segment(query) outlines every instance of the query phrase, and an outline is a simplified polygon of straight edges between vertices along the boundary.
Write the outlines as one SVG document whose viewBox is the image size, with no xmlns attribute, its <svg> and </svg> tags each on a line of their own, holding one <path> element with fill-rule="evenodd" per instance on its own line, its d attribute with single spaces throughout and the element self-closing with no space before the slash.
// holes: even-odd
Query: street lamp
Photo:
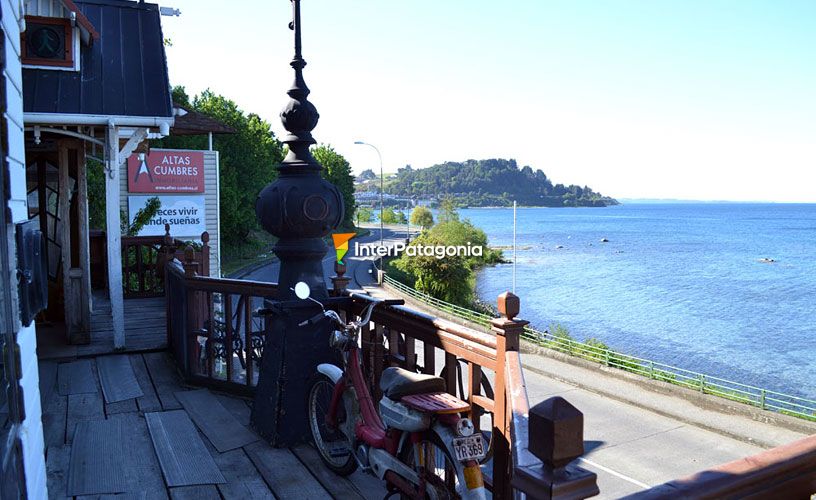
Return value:
<svg viewBox="0 0 816 500">
<path fill-rule="evenodd" d="M 384 196 L 384 180 L 382 158 L 378 148 L 371 144 L 361 141 L 355 141 L 354 144 L 359 145 L 365 145 L 373 148 L 377 153 L 379 159 L 381 184 L 380 188 L 380 199 L 381 203 L 380 208 L 380 227 L 381 247 L 384 247 L 383 238 L 383 232 Z M 380 270 L 383 270 L 383 260 L 381 255 L 380 262 Z"/>
</svg>

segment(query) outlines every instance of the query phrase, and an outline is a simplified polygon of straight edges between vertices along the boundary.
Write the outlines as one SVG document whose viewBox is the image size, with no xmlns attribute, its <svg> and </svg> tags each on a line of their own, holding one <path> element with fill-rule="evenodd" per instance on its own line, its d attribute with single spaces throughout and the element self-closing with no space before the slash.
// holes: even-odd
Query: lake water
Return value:
<svg viewBox="0 0 816 500">
<path fill-rule="evenodd" d="M 541 330 L 554 322 L 564 324 L 577 339 L 595 337 L 622 352 L 753 385 L 808 397 L 816 397 L 816 205 L 778 204 L 630 204 L 606 208 L 518 208 L 518 251 L 516 294 L 522 298 L 522 316 Z M 459 213 L 487 232 L 491 245 L 512 245 L 512 209 L 464 209 Z M 481 269 L 477 278 L 477 291 L 481 299 L 494 303 L 498 294 L 512 287 L 512 264 Z M 762 263 L 763 258 L 775 259 L 773 263 Z M 506 257 L 512 257 L 512 250 L 505 250 Z"/>
</svg>

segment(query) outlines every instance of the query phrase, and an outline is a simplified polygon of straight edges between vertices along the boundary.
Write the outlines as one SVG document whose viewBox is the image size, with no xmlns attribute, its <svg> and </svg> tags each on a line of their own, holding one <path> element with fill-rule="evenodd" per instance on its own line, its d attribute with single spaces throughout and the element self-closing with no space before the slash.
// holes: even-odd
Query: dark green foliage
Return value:
<svg viewBox="0 0 816 500">
<path fill-rule="evenodd" d="M 490 159 L 486 160 L 468 160 L 464 162 L 448 162 L 421 169 L 402 168 L 394 179 L 387 181 L 386 192 L 396 195 L 438 199 L 452 195 L 461 206 L 510 206 L 514 200 L 523 206 L 545 206 L 552 207 L 575 206 L 606 206 L 618 204 L 616 200 L 594 192 L 589 187 L 554 185 L 541 170 L 534 171 L 528 166 L 519 169 L 515 160 Z"/>
<path fill-rule="evenodd" d="M 458 305 L 466 305 L 471 301 L 473 294 L 473 274 L 470 266 L 463 257 L 455 256 L 447 256 L 441 259 L 431 256 L 412 256 L 404 255 L 393 261 L 393 265 L 407 275 L 413 287 L 436 298 Z M 410 245 L 447 245 L 444 239 L 437 233 L 426 231 L 412 241 Z"/>
<path fill-rule="evenodd" d="M 312 153 L 315 158 L 324 168 L 322 172 L 323 177 L 334 185 L 339 189 L 344 202 L 345 211 L 342 226 L 348 228 L 354 227 L 354 216 L 356 204 L 354 197 L 354 180 L 349 163 L 343 156 L 338 153 L 329 145 L 321 145 L 312 150 Z"/>
<path fill-rule="evenodd" d="M 377 175 L 370 169 L 366 169 L 368 170 L 364 170 L 361 174 L 357 176 L 357 181 L 362 182 L 375 179 L 377 178 Z"/>
<path fill-rule="evenodd" d="M 145 206 L 138 210 L 135 215 L 132 224 L 129 220 L 128 214 L 124 211 L 120 211 L 121 234 L 124 236 L 137 236 L 141 230 L 150 220 L 154 218 L 161 206 L 161 203 L 158 197 L 150 197 Z"/>
<path fill-rule="evenodd" d="M 106 230 L 106 209 L 105 178 L 104 165 L 99 161 L 88 158 L 86 164 L 86 168 L 88 195 L 88 203 L 89 227 L 92 229 Z"/>
<path fill-rule="evenodd" d="M 229 125 L 236 130 L 235 134 L 215 135 L 213 148 L 220 152 L 220 203 L 222 240 L 226 257 L 232 248 L 245 244 L 258 226 L 255 214 L 255 201 L 260 190 L 276 177 L 275 167 L 283 158 L 282 145 L 274 136 L 269 123 L 252 113 L 245 113 L 231 100 L 207 90 L 190 101 L 183 87 L 173 88 L 174 101 Z M 207 136 L 171 136 L 160 141 L 154 141 L 151 145 L 156 148 L 207 149 Z"/>
<path fill-rule="evenodd" d="M 440 259 L 433 256 L 411 256 L 406 253 L 392 262 L 392 266 L 401 272 L 394 278 L 436 298 L 461 306 L 471 306 L 474 299 L 475 277 L 474 271 L 481 266 L 502 262 L 502 251 L 489 249 L 486 234 L 467 220 L 459 221 L 455 208 L 450 208 L 446 221 L 439 223 L 424 231 L 410 243 L 414 245 L 467 246 L 482 246 L 482 256 L 446 256 Z"/>
</svg>

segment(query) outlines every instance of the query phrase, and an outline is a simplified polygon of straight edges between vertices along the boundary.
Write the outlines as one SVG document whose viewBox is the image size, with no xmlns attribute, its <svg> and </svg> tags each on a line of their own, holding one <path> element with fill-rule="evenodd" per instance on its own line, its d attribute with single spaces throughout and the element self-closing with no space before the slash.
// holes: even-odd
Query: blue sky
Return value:
<svg viewBox="0 0 816 500">
<path fill-rule="evenodd" d="M 322 119 L 314 133 L 319 142 L 329 143 L 348 158 L 356 172 L 379 165 L 372 149 L 353 145 L 358 138 L 378 146 L 387 172 L 408 164 L 418 168 L 445 161 L 505 157 L 541 169 L 557 182 L 583 184 L 617 198 L 816 201 L 816 1 L 769 1 L 605 1 L 357 0 L 303 0 L 303 42 L 307 82 Z M 174 43 L 167 50 L 172 85 L 185 85 L 192 94 L 209 87 L 270 121 L 277 136 L 283 131 L 277 115 L 287 99 L 285 92 L 291 82 L 292 33 L 286 28 L 291 12 L 289 0 L 230 2 L 203 0 L 179 0 L 166 4 L 182 10 L 181 18 L 163 18 L 164 32 Z"/>
</svg>

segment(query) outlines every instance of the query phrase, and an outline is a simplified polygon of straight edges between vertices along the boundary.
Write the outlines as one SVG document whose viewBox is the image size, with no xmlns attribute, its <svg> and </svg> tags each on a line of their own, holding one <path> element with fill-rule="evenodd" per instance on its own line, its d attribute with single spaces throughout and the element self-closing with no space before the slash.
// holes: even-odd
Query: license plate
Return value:
<svg viewBox="0 0 816 500">
<path fill-rule="evenodd" d="M 457 461 L 478 460 L 482 458 L 486 455 L 485 444 L 481 434 L 475 434 L 471 436 L 453 439 L 453 445 Z"/>
</svg>

